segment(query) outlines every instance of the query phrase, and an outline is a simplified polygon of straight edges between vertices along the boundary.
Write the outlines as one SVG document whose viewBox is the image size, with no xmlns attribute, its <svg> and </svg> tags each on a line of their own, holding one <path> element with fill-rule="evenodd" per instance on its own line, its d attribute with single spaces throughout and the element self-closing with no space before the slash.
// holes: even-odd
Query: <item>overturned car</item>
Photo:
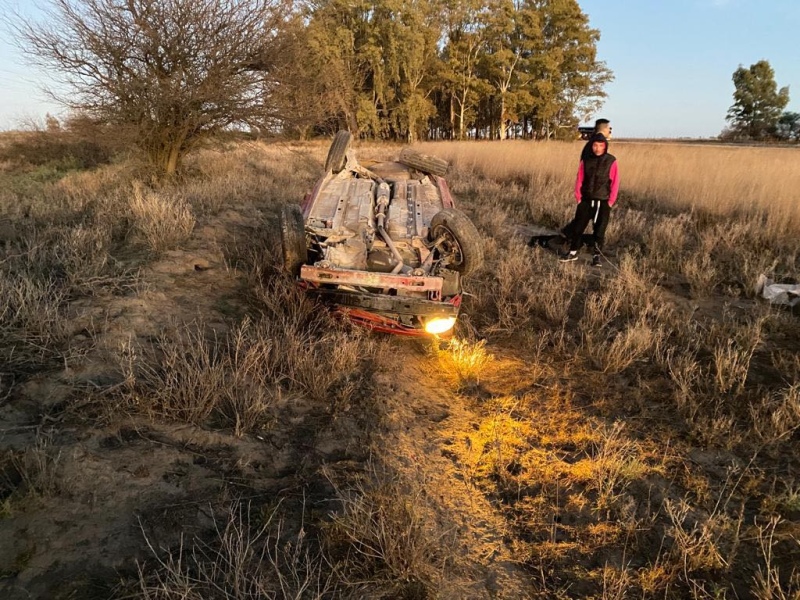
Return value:
<svg viewBox="0 0 800 600">
<path fill-rule="evenodd" d="M 451 330 L 457 319 L 462 298 L 462 280 L 479 268 L 483 261 L 483 246 L 478 232 L 467 216 L 456 208 L 444 177 L 448 164 L 440 159 L 404 148 L 397 161 L 359 164 L 350 148 L 352 138 L 350 132 L 340 131 L 335 137 L 329 150 L 322 175 L 301 206 L 288 204 L 281 210 L 281 241 L 285 266 L 307 292 L 330 304 L 353 321 L 379 331 L 408 335 L 444 334 Z"/>
</svg>

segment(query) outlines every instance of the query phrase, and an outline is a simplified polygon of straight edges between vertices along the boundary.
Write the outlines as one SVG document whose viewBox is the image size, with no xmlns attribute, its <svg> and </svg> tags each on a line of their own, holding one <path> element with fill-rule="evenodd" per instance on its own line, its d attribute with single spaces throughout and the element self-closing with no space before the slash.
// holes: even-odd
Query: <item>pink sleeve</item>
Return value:
<svg viewBox="0 0 800 600">
<path fill-rule="evenodd" d="M 574 194 L 577 202 L 581 202 L 581 189 L 584 177 L 584 165 L 583 161 L 580 161 L 579 168 L 576 181 L 575 186 Z"/>
<path fill-rule="evenodd" d="M 609 206 L 613 206 L 616 201 L 618 195 L 619 189 L 619 178 L 617 162 L 616 160 L 612 165 L 610 170 L 609 175 L 611 182 L 611 187 L 609 201 Z"/>
</svg>

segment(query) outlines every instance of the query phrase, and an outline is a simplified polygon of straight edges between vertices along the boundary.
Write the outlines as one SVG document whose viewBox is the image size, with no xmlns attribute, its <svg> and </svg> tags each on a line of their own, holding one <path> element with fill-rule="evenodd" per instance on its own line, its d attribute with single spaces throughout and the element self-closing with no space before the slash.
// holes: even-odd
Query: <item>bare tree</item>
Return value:
<svg viewBox="0 0 800 600">
<path fill-rule="evenodd" d="M 288 53 L 284 52 L 284 24 L 291 9 L 290 0 L 50 0 L 49 18 L 43 24 L 19 17 L 15 26 L 20 47 L 34 61 L 67 84 L 68 93 L 50 93 L 70 109 L 119 127 L 166 174 L 174 173 L 185 153 L 206 137 L 223 129 L 238 126 L 267 127 L 274 121 L 276 109 L 269 102 L 278 83 L 274 76 Z"/>
</svg>

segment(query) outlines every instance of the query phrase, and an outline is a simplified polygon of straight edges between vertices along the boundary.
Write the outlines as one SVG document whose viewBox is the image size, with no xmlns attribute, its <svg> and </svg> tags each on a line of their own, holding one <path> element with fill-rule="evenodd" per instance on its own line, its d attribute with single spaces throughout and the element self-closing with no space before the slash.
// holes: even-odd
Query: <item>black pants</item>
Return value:
<svg viewBox="0 0 800 600">
<path fill-rule="evenodd" d="M 578 204 L 574 219 L 561 231 L 570 242 L 570 251 L 578 251 L 581 246 L 583 233 L 591 221 L 593 225 L 592 245 L 595 253 L 599 253 L 603 246 L 605 233 L 610 217 L 611 209 L 607 200 L 588 200 L 584 199 Z"/>
</svg>

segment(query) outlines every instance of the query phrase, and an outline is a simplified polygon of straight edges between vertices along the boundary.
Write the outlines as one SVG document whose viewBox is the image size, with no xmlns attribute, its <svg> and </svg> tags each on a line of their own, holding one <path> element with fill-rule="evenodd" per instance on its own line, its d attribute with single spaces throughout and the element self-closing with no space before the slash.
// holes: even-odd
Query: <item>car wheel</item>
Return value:
<svg viewBox="0 0 800 600">
<path fill-rule="evenodd" d="M 303 215 L 299 206 L 291 204 L 282 207 L 280 216 L 281 238 L 282 251 L 285 269 L 293 276 L 299 276 L 301 266 L 308 261 L 308 253 L 307 249 Z"/>
<path fill-rule="evenodd" d="M 446 208 L 435 214 L 431 221 L 429 231 L 429 238 L 434 244 L 434 249 L 438 254 L 438 258 L 444 261 L 448 267 L 466 276 L 474 272 L 482 265 L 484 257 L 483 250 L 483 244 L 479 233 L 469 218 L 459 210 L 452 208 Z"/>
<path fill-rule="evenodd" d="M 324 168 L 326 172 L 331 172 L 335 174 L 339 173 L 344 167 L 346 163 L 346 154 L 352 140 L 352 134 L 348 131 L 341 130 L 337 132 L 330 147 L 325 163 Z"/>
<path fill-rule="evenodd" d="M 437 157 L 424 154 L 408 148 L 406 148 L 400 153 L 399 162 L 404 165 L 425 173 L 428 173 L 439 176 L 444 176 L 448 169 L 449 165 L 447 161 Z"/>
</svg>

